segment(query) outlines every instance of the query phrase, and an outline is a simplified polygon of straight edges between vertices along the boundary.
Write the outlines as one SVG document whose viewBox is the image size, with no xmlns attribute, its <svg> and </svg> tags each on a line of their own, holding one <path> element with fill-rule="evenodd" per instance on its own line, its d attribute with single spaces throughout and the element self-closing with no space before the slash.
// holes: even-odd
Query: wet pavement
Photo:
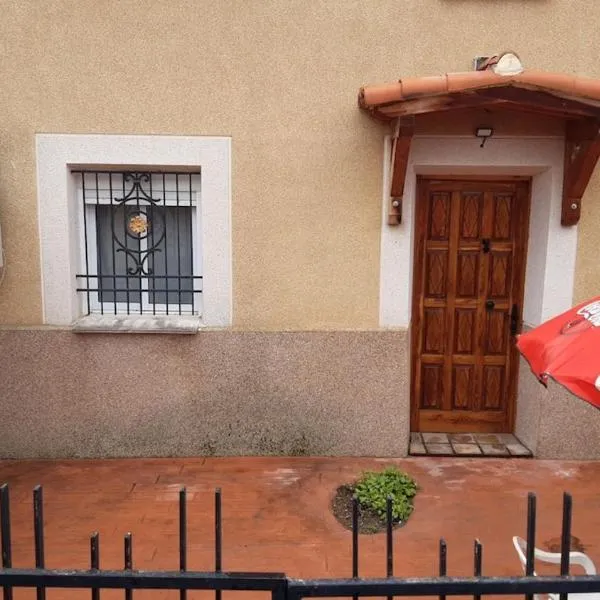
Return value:
<svg viewBox="0 0 600 600">
<path fill-rule="evenodd" d="M 532 460 L 437 458 L 424 457 L 397 460 L 344 458 L 225 458 L 69 461 L 0 461 L 0 481 L 10 484 L 14 566 L 33 566 L 32 488 L 38 483 L 44 486 L 46 564 L 50 568 L 88 568 L 90 535 L 95 529 L 101 533 L 101 568 L 121 569 L 123 562 L 123 534 L 133 532 L 134 568 L 150 570 L 178 569 L 178 491 L 183 484 L 188 489 L 189 570 L 212 570 L 214 563 L 214 489 L 221 486 L 223 507 L 223 569 L 239 571 L 278 571 L 297 578 L 351 576 L 351 534 L 335 520 L 329 508 L 338 485 L 353 481 L 364 470 L 376 470 L 394 463 L 415 478 L 420 487 L 409 522 L 394 533 L 396 575 L 429 576 L 436 574 L 439 537 L 444 537 L 448 545 L 448 572 L 451 576 L 472 574 L 474 538 L 482 540 L 484 573 L 491 575 L 520 574 L 520 566 L 512 544 L 512 535 L 525 536 L 527 492 L 538 494 L 538 546 L 545 548 L 560 536 L 562 492 L 573 494 L 573 535 L 579 538 L 589 556 L 600 566 L 600 462 L 576 462 Z M 360 536 L 360 575 L 385 576 L 385 534 Z M 50 591 L 47 598 L 89 598 L 89 592 Z M 134 598 L 177 598 L 177 592 L 135 592 Z M 33 597 L 30 590 L 16 590 L 15 599 Z M 102 598 L 123 597 L 123 592 L 103 592 Z M 197 593 L 188 597 L 213 598 L 213 594 Z"/>
</svg>

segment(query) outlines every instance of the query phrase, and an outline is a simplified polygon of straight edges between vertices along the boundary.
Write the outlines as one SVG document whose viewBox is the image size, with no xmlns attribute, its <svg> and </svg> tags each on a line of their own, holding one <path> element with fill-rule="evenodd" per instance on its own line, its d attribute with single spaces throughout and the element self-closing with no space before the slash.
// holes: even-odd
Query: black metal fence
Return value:
<svg viewBox="0 0 600 600">
<path fill-rule="evenodd" d="M 187 571 L 187 500 L 185 487 L 179 491 L 179 571 L 141 571 L 133 569 L 133 537 L 131 533 L 125 534 L 123 549 L 123 571 L 101 570 L 100 535 L 96 532 L 90 536 L 90 568 L 86 570 L 45 569 L 43 499 L 42 486 L 36 486 L 33 491 L 34 546 L 35 568 L 18 568 L 13 565 L 12 556 L 9 487 L 5 484 L 0 487 L 0 530 L 2 561 L 0 580 L 4 600 L 13 600 L 13 588 L 36 588 L 37 600 L 44 600 L 46 588 L 81 588 L 90 590 L 92 600 L 99 600 L 102 589 L 122 589 L 126 599 L 131 599 L 135 589 L 178 590 L 182 600 L 186 599 L 188 590 L 214 591 L 216 600 L 220 600 L 223 591 L 257 591 L 270 593 L 273 600 L 296 600 L 320 597 L 385 597 L 389 600 L 396 596 L 436 596 L 443 600 L 448 596 L 470 596 L 478 600 L 484 595 L 524 595 L 529 600 L 536 594 L 560 594 L 561 600 L 566 600 L 568 594 L 595 593 L 600 599 L 600 575 L 569 575 L 571 533 L 572 499 L 566 492 L 563 497 L 560 574 L 555 576 L 534 576 L 534 554 L 536 530 L 536 496 L 528 494 L 526 533 L 527 544 L 525 575 L 512 577 L 486 577 L 482 571 L 483 545 L 476 539 L 473 548 L 473 577 L 452 577 L 447 574 L 447 544 L 442 538 L 439 543 L 439 570 L 436 576 L 428 578 L 407 578 L 393 575 L 394 555 L 392 509 L 391 498 L 387 504 L 386 549 L 385 556 L 386 578 L 359 578 L 359 506 L 357 500 L 353 501 L 352 522 L 351 577 L 344 579 L 293 579 L 282 573 L 226 572 L 222 570 L 223 561 L 221 491 L 215 490 L 214 525 L 215 529 L 214 570 L 210 572 Z"/>
</svg>

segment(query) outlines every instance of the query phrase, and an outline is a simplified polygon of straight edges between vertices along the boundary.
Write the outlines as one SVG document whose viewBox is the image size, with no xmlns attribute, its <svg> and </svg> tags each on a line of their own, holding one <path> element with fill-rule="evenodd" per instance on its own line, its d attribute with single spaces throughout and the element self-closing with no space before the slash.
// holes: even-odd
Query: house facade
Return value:
<svg viewBox="0 0 600 600">
<path fill-rule="evenodd" d="M 172 456 L 254 454 L 407 456 L 411 431 L 514 433 L 537 457 L 600 458 L 600 417 L 597 410 L 552 384 L 541 387 L 514 349 L 515 334 L 599 293 L 600 176 L 597 169 L 600 92 L 597 31 L 600 9 L 578 0 L 503 1 L 423 0 L 305 3 L 288 0 L 202 2 L 54 2 L 43 6 L 30 0 L 3 5 L 0 110 L 0 226 L 3 251 L 0 272 L 0 457 Z"/>
</svg>

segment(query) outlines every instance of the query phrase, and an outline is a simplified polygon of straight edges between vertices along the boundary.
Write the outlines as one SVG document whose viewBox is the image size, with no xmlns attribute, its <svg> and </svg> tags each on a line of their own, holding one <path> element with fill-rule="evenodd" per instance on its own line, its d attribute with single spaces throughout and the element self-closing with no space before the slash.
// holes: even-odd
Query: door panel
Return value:
<svg viewBox="0 0 600 600">
<path fill-rule="evenodd" d="M 427 250 L 426 263 L 426 271 L 427 275 L 426 286 L 426 296 L 429 298 L 438 298 L 445 299 L 447 292 L 448 262 L 448 250 L 432 248 Z"/>
<path fill-rule="evenodd" d="M 411 425 L 417 431 L 510 431 L 513 426 L 515 377 L 518 362 L 510 332 L 510 312 L 513 305 L 522 306 L 526 242 L 529 216 L 529 182 L 451 181 L 420 179 L 416 215 L 412 332 L 413 375 L 412 380 L 413 403 Z"/>
<path fill-rule="evenodd" d="M 457 298 L 473 299 L 478 297 L 478 284 L 480 264 L 479 257 L 479 251 L 475 250 L 461 250 L 458 256 L 457 263 L 457 279 L 456 292 Z"/>
</svg>

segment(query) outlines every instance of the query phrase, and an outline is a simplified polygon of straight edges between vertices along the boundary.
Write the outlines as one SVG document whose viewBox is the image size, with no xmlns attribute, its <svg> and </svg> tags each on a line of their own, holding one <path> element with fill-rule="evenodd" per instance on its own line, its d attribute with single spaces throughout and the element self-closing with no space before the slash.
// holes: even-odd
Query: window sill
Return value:
<svg viewBox="0 0 600 600">
<path fill-rule="evenodd" d="M 76 333 L 147 333 L 170 334 L 196 334 L 202 325 L 200 316 L 184 315 L 103 315 L 95 314 L 83 317 L 75 321 L 72 325 L 72 331 Z"/>
</svg>

